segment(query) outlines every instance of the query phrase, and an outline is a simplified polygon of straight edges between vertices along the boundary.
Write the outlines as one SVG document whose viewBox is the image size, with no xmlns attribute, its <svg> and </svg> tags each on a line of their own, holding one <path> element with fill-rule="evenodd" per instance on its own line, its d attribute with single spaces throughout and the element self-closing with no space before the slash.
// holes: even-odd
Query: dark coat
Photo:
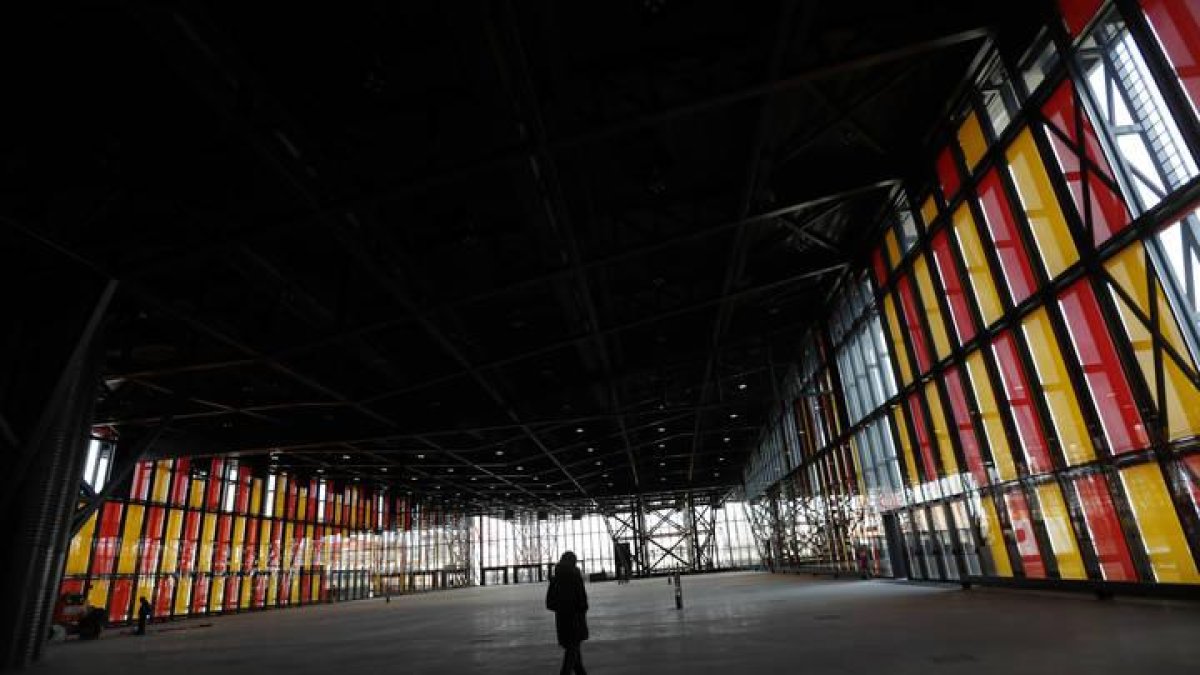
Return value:
<svg viewBox="0 0 1200 675">
<path fill-rule="evenodd" d="M 558 643 L 565 648 L 576 645 L 588 639 L 589 635 L 586 619 L 586 613 L 588 609 L 588 601 L 581 574 L 576 567 L 557 574 L 549 585 L 546 598 L 546 608 L 555 612 L 555 621 Z"/>
</svg>

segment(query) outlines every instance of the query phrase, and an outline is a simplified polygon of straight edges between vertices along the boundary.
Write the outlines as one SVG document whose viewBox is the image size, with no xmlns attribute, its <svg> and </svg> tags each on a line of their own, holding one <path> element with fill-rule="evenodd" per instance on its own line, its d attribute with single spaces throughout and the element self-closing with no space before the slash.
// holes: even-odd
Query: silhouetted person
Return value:
<svg viewBox="0 0 1200 675">
<path fill-rule="evenodd" d="M 558 643 L 565 651 L 560 675 L 568 675 L 573 671 L 578 675 L 587 675 L 581 660 L 581 642 L 589 638 L 586 617 L 588 603 L 581 573 L 576 566 L 577 556 L 568 550 L 562 557 L 557 565 L 546 595 L 546 608 L 555 612 L 555 620 Z"/>
<path fill-rule="evenodd" d="M 153 610 L 151 605 L 143 595 L 140 599 L 137 624 L 136 635 L 145 635 L 147 622 L 152 615 Z"/>
</svg>

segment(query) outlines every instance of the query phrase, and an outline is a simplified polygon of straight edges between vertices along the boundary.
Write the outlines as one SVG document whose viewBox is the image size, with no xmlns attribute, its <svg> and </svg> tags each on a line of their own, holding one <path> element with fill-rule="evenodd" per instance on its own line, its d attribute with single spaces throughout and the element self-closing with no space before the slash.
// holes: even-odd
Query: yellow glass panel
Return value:
<svg viewBox="0 0 1200 675">
<path fill-rule="evenodd" d="M 305 520 L 307 517 L 307 512 L 308 492 L 307 488 L 300 488 L 299 493 L 296 520 Z"/>
<path fill-rule="evenodd" d="M 311 576 L 310 585 L 310 597 L 312 602 L 319 602 L 320 598 L 320 584 L 321 578 L 319 574 L 315 574 Z"/>
<path fill-rule="evenodd" d="M 223 603 L 226 581 L 224 577 L 214 577 L 210 580 L 209 601 L 209 607 L 210 611 L 220 611 Z"/>
<path fill-rule="evenodd" d="M 927 227 L 931 226 L 936 218 L 938 213 L 937 204 L 931 193 L 922 203 L 920 211 L 923 221 Z"/>
<path fill-rule="evenodd" d="M 913 264 L 913 269 L 930 329 L 932 334 L 937 360 L 942 360 L 949 354 L 950 344 L 944 320 L 925 257 L 922 253 L 916 257 Z"/>
<path fill-rule="evenodd" d="M 191 482 L 189 499 L 188 503 L 190 507 L 197 509 L 202 508 L 206 480 L 198 478 L 194 478 Z"/>
<path fill-rule="evenodd" d="M 891 294 L 883 295 L 884 310 L 889 328 L 891 340 L 891 352 L 896 361 L 900 374 L 902 385 L 906 385 L 912 381 L 913 375 L 902 337 L 893 300 Z"/>
<path fill-rule="evenodd" d="M 303 567 L 311 567 L 312 563 L 314 528 L 312 524 L 306 526 L 305 531 L 305 536 L 303 542 L 304 553 L 303 560 Z"/>
<path fill-rule="evenodd" d="M 1036 490 L 1042 513 L 1043 520 L 1057 561 L 1060 575 L 1065 579 L 1083 579 L 1087 577 L 1080 552 L 1076 544 L 1067 509 L 1060 490 L 1056 483 L 1048 483 L 1037 486 Z"/>
<path fill-rule="evenodd" d="M 968 277 L 985 324 L 990 326 L 1003 314 L 1003 308 L 986 258 L 984 245 L 979 236 L 977 227 L 968 208 L 963 204 L 955 212 L 953 218 L 953 227 L 966 268 Z"/>
<path fill-rule="evenodd" d="M 850 455 L 852 460 L 856 483 L 859 494 L 866 494 L 866 487 L 864 483 L 863 474 L 860 462 L 858 444 L 856 438 L 852 436 L 849 440 L 851 449 Z"/>
<path fill-rule="evenodd" d="M 262 506 L 263 480 L 260 478 L 255 478 L 252 482 L 250 509 L 251 515 L 260 515 Z"/>
<path fill-rule="evenodd" d="M 267 596 L 266 603 L 272 606 L 278 603 L 278 592 L 280 579 L 278 574 L 272 573 L 268 581 L 267 590 Z"/>
<path fill-rule="evenodd" d="M 137 588 L 137 593 L 133 600 L 135 608 L 139 606 L 139 600 L 144 597 L 150 602 L 152 606 L 155 605 L 155 577 L 151 576 L 141 576 L 138 581 Z"/>
<path fill-rule="evenodd" d="M 1147 280 L 1146 260 L 1144 248 L 1141 242 L 1136 241 L 1105 263 L 1106 270 L 1118 284 L 1134 301 L 1138 309 L 1147 317 L 1152 316 L 1150 305 L 1150 285 Z M 1162 287 L 1156 275 L 1153 280 L 1154 297 L 1158 299 L 1159 331 L 1163 338 L 1178 353 L 1188 360 L 1188 365 L 1195 370 L 1195 364 L 1191 359 L 1173 312 L 1166 302 Z M 1129 317 L 1135 316 L 1130 312 Z"/>
<path fill-rule="evenodd" d="M 283 511 L 285 503 L 286 483 L 287 483 L 286 476 L 280 475 L 277 480 L 275 499 L 274 513 L 275 517 L 280 518 L 286 517 Z"/>
<path fill-rule="evenodd" d="M 171 460 L 160 460 L 156 462 L 155 473 L 151 501 L 162 504 L 167 502 L 171 480 Z"/>
<path fill-rule="evenodd" d="M 192 585 L 188 577 L 182 577 L 177 584 L 175 594 L 174 609 L 173 613 L 176 615 L 187 615 L 189 612 L 189 607 Z"/>
<path fill-rule="evenodd" d="M 66 575 L 87 574 L 88 566 L 98 514 L 96 511 L 87 519 L 82 527 L 70 541 L 65 569 Z"/>
<path fill-rule="evenodd" d="M 294 544 L 294 526 L 290 521 L 284 525 L 284 532 L 281 555 L 281 568 L 289 569 L 294 566 L 295 555 Z"/>
<path fill-rule="evenodd" d="M 975 113 L 971 111 L 964 120 L 957 133 L 958 140 L 968 168 L 973 170 L 985 153 L 987 146 L 980 123 Z"/>
<path fill-rule="evenodd" d="M 996 568 L 996 576 L 1007 577 L 1012 577 L 1013 573 L 995 507 L 990 497 L 984 496 L 980 500 L 984 517 L 983 528 L 983 538 L 987 543 Z"/>
<path fill-rule="evenodd" d="M 90 588 L 87 592 L 87 603 L 95 607 L 107 607 L 108 603 L 109 580 L 105 579 L 95 579 L 90 582 Z"/>
<path fill-rule="evenodd" d="M 943 469 L 946 477 L 951 477 L 959 473 L 948 427 L 946 423 L 944 411 L 939 393 L 933 382 L 928 382 L 924 389 L 929 408 L 936 445 L 939 451 Z"/>
<path fill-rule="evenodd" d="M 1006 151 L 1007 161 L 1022 205 L 1049 277 L 1055 278 L 1078 259 L 1078 254 L 1043 162 L 1030 131 L 1027 127 L 1017 137 Z"/>
<path fill-rule="evenodd" d="M 1163 363 L 1164 369 L 1165 409 L 1167 417 L 1167 434 L 1170 441 L 1200 435 L 1200 392 L 1172 359 L 1164 356 Z"/>
<path fill-rule="evenodd" d="M 260 529 L 258 550 L 257 569 L 261 571 L 265 571 L 268 565 L 270 552 L 270 537 L 271 525 L 270 521 L 263 520 L 260 525 Z"/>
<path fill-rule="evenodd" d="M 996 401 L 981 352 L 977 350 L 966 358 L 966 364 L 971 383 L 976 395 L 980 418 L 990 447 L 995 469 L 1001 481 L 1007 481 L 1016 479 L 1016 472 Z"/>
<path fill-rule="evenodd" d="M 1200 583 L 1200 574 L 1197 570 L 1158 465 L 1154 462 L 1121 469 L 1120 475 L 1138 524 L 1139 531 L 1157 581 L 1179 583 Z"/>
<path fill-rule="evenodd" d="M 183 517 L 183 511 L 179 509 L 169 509 L 167 517 L 167 526 L 164 535 L 162 558 L 160 568 L 160 573 L 171 573 L 176 571 L 178 563 L 178 556 L 179 542 L 182 531 Z"/>
<path fill-rule="evenodd" d="M 244 553 L 244 540 L 246 524 L 246 518 L 243 516 L 237 516 L 233 525 L 232 540 L 230 555 L 229 569 L 234 572 L 241 570 Z"/>
<path fill-rule="evenodd" d="M 300 574 L 298 572 L 291 574 L 288 603 L 297 603 L 299 600 Z"/>
<path fill-rule="evenodd" d="M 899 263 L 902 257 L 902 253 L 899 246 L 898 238 L 894 229 L 890 229 L 885 238 L 885 244 L 888 252 L 890 263 L 890 267 L 894 270 Z"/>
<path fill-rule="evenodd" d="M 136 564 L 145 506 L 129 504 L 126 509 L 126 515 L 123 530 L 117 569 L 117 574 L 133 574 Z"/>
<path fill-rule="evenodd" d="M 892 412 L 897 428 L 910 486 L 916 486 L 920 484 L 918 476 L 914 453 L 911 444 L 905 418 L 902 411 L 898 407 L 894 407 Z"/>
<path fill-rule="evenodd" d="M 197 564 L 197 570 L 200 572 L 210 572 L 213 554 L 217 517 L 213 514 L 205 514 L 202 526 L 202 532 L 199 544 L 199 550 Z"/>
<path fill-rule="evenodd" d="M 1059 442 L 1068 464 L 1075 465 L 1093 460 L 1095 453 L 1091 438 L 1081 413 L 1080 406 L 1065 366 L 1060 348 L 1052 330 L 1045 307 L 1033 311 L 1022 323 L 1022 330 L 1027 340 L 1044 396 L 1051 414 Z"/>
<path fill-rule="evenodd" d="M 238 606 L 242 609 L 246 609 L 250 607 L 252 588 L 252 577 L 245 577 L 242 581 L 239 601 Z"/>
</svg>

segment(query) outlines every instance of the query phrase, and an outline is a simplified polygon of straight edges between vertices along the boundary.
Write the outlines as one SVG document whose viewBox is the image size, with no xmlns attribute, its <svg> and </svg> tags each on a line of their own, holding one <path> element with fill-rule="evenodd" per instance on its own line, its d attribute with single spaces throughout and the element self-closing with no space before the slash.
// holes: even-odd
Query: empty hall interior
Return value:
<svg viewBox="0 0 1200 675">
<path fill-rule="evenodd" d="M 318 3 L 86 0 L 4 7 L 6 127 L 0 147 L 0 246 L 5 293 L 0 331 L 0 669 L 47 675 L 142 671 L 229 675 L 266 672 L 545 673 L 1196 673 L 1200 650 L 1200 0 L 585 1 L 495 0 Z"/>
</svg>

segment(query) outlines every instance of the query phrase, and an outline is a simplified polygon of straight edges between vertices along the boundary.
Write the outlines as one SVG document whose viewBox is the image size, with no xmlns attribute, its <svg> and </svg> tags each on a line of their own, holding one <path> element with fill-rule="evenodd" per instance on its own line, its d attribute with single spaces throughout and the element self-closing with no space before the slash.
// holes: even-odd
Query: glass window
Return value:
<svg viewBox="0 0 1200 675">
<path fill-rule="evenodd" d="M 1095 14 L 1101 5 L 1102 0 L 1058 0 L 1059 8 L 1065 25 L 1071 36 L 1078 36 Z"/>
<path fill-rule="evenodd" d="M 1075 352 L 1079 359 L 1093 403 L 1097 410 L 1105 437 L 1112 452 L 1118 454 L 1146 447 L 1149 443 L 1148 437 L 1117 353 L 1091 286 L 1086 280 L 1080 280 L 1060 294 L 1059 301 Z"/>
<path fill-rule="evenodd" d="M 961 181 L 955 159 L 949 144 L 938 155 L 935 166 L 944 198 L 948 202 L 957 194 Z"/>
<path fill-rule="evenodd" d="M 1035 493 L 1037 497 L 1047 535 L 1056 560 L 1060 577 L 1064 579 L 1083 579 L 1087 576 L 1076 540 L 1066 505 L 1058 485 L 1054 481 L 1037 486 Z"/>
<path fill-rule="evenodd" d="M 993 168 L 984 175 L 978 186 L 979 203 L 989 230 L 1006 284 L 1014 305 L 1019 304 L 1031 295 L 1037 285 L 1029 261 L 1029 257 L 1021 238 L 1008 199 L 1004 193 L 998 173 Z"/>
<path fill-rule="evenodd" d="M 912 381 L 913 376 L 906 348 L 903 339 L 903 329 L 898 321 L 898 317 L 891 294 L 885 294 L 883 298 L 884 313 L 890 328 L 891 338 L 892 354 L 895 358 L 902 384 L 906 385 Z"/>
<path fill-rule="evenodd" d="M 1004 496 L 1018 551 L 1023 565 L 1025 576 L 1029 578 L 1046 578 L 1047 572 L 1042 560 L 1040 549 L 1027 502 L 1023 493 L 1018 488 L 1007 492 Z"/>
<path fill-rule="evenodd" d="M 999 136 L 1006 130 L 1020 106 L 1016 91 L 998 55 L 993 57 L 985 70 L 978 87 L 994 136 Z M 969 166 L 973 167 L 975 162 L 970 159 L 971 155 L 967 154 Z M 964 154 L 968 145 L 964 144 Z"/>
<path fill-rule="evenodd" d="M 1200 105 L 1200 4 L 1193 1 L 1169 0 L 1141 0 L 1141 4 L 1152 30 L 1173 68 L 1195 112 Z"/>
<path fill-rule="evenodd" d="M 1021 445 L 1030 473 L 1036 474 L 1049 471 L 1053 468 L 1043 433 L 1039 422 L 1033 397 L 1025 372 L 1018 357 L 1017 346 L 1011 332 L 1005 331 L 996 337 L 992 345 L 1006 393 L 1007 400 L 1021 440 Z"/>
<path fill-rule="evenodd" d="M 923 467 L 923 475 L 926 481 L 935 481 L 938 476 L 936 462 L 934 458 L 933 440 L 928 431 L 919 395 L 914 393 L 909 395 L 907 402 L 913 427 L 915 433 Z"/>
<path fill-rule="evenodd" d="M 1125 166 L 1134 194 L 1143 210 L 1158 204 L 1172 189 L 1182 185 L 1197 174 L 1197 167 L 1132 36 L 1117 12 L 1111 11 L 1104 15 L 1088 33 L 1081 45 L 1078 56 L 1100 123 L 1114 138 L 1119 161 Z"/>
<path fill-rule="evenodd" d="M 1119 192 L 1110 167 L 1105 159 L 1091 122 L 1077 101 L 1075 89 L 1070 80 L 1065 80 L 1042 108 L 1048 122 L 1047 133 L 1060 169 L 1066 179 L 1075 205 L 1093 242 L 1098 246 L 1129 225 L 1130 214 Z"/>
<path fill-rule="evenodd" d="M 1012 455 L 989 376 L 985 365 L 982 351 L 976 351 L 967 356 L 966 364 L 970 382 L 975 393 L 980 418 L 991 452 L 992 463 L 988 465 L 992 472 L 992 480 L 1008 481 L 1017 478 Z"/>
<path fill-rule="evenodd" d="M 956 494 L 962 491 L 962 482 L 943 408 L 940 395 L 935 383 L 931 380 L 924 388 L 928 405 L 935 444 L 939 454 L 945 479 L 943 483 L 946 487 L 943 494 Z"/>
<path fill-rule="evenodd" d="M 933 341 L 936 358 L 940 361 L 949 355 L 950 345 L 945 322 L 942 315 L 938 296 L 935 291 L 925 255 L 918 255 L 915 259 L 913 265 L 913 276 L 916 281 Z"/>
<path fill-rule="evenodd" d="M 1062 354 L 1052 328 L 1047 310 L 1043 306 L 1028 315 L 1022 323 L 1022 330 L 1028 345 L 1042 393 L 1047 405 L 1060 447 L 1068 464 L 1075 465 L 1093 460 L 1095 455 L 1089 432 L 1083 418 Z"/>
<path fill-rule="evenodd" d="M 1152 462 L 1122 469 L 1120 475 L 1137 522 L 1141 540 L 1149 558 L 1157 582 L 1200 583 L 1200 577 L 1157 462 Z"/>
<path fill-rule="evenodd" d="M 1054 42 L 1043 32 L 1032 47 L 1022 66 L 1022 79 L 1029 94 L 1035 92 L 1058 63 L 1058 54 Z"/>
<path fill-rule="evenodd" d="M 928 349 L 927 337 L 908 277 L 904 276 L 898 278 L 897 285 L 901 307 L 904 314 L 907 331 L 910 336 L 918 367 L 918 373 L 925 373 L 931 366 L 931 359 Z"/>
<path fill-rule="evenodd" d="M 898 405 L 893 407 L 892 414 L 903 455 L 908 484 L 914 488 L 921 483 L 918 474 L 918 470 L 907 426 L 905 415 Z"/>
<path fill-rule="evenodd" d="M 932 226 L 938 214 L 938 207 L 933 195 L 929 194 L 923 201 L 921 205 L 921 216 L 927 228 Z"/>
<path fill-rule="evenodd" d="M 1017 137 L 1006 152 L 1009 167 L 1021 204 L 1026 215 L 1046 272 L 1050 278 L 1056 277 L 1079 258 L 1069 230 L 1030 130 L 1026 128 Z"/>
<path fill-rule="evenodd" d="M 969 171 L 973 171 L 987 150 L 987 142 L 985 138 L 978 118 L 974 111 L 969 111 L 965 116 L 957 132 L 957 139 Z"/>
<path fill-rule="evenodd" d="M 984 250 L 974 219 L 965 204 L 955 212 L 953 221 L 954 231 L 972 288 L 984 323 L 991 326 L 1003 313 L 1003 308 L 995 286 Z"/>
<path fill-rule="evenodd" d="M 1102 474 L 1091 474 L 1075 480 L 1072 484 L 1084 515 L 1089 537 L 1105 580 L 1116 581 L 1137 581 L 1137 576 L 1109 491 L 1108 482 Z"/>
<path fill-rule="evenodd" d="M 942 285 L 955 330 L 957 341 L 960 345 L 972 339 L 976 332 L 968 301 L 963 289 L 950 245 L 947 230 L 943 229 L 932 238 L 931 245 L 934 259 Z"/>
<path fill-rule="evenodd" d="M 1001 577 L 1012 577 L 1013 573 L 996 508 L 990 496 L 980 496 L 976 495 L 978 506 L 983 515 L 980 525 L 982 538 L 986 545 L 986 551 L 989 557 L 985 562 L 985 572 Z"/>
<path fill-rule="evenodd" d="M 988 476 L 982 460 L 981 451 L 969 410 L 959 371 L 956 366 L 949 366 L 943 376 L 959 442 L 962 451 L 975 487 L 989 485 Z"/>
</svg>

